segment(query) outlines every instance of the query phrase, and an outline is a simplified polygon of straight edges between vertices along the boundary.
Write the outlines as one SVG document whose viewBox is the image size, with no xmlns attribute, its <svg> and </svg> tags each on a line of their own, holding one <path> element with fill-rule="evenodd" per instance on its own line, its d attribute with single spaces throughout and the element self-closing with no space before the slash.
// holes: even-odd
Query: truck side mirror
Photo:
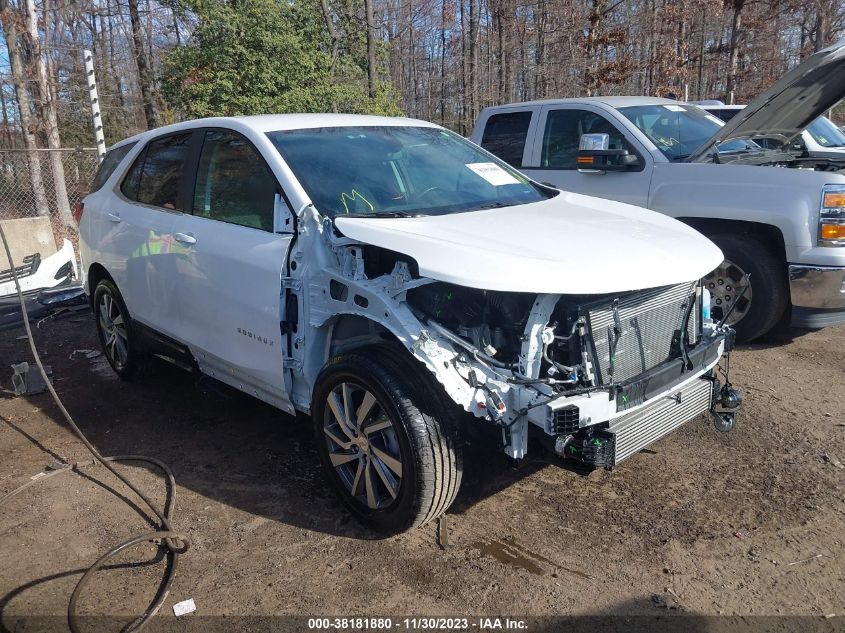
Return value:
<svg viewBox="0 0 845 633">
<path fill-rule="evenodd" d="M 584 173 L 603 173 L 607 171 L 624 171 L 641 166 L 639 156 L 630 153 L 627 149 L 609 149 L 609 134 L 605 133 L 585 134 L 580 137 L 579 148 L 577 159 L 578 171 Z"/>
</svg>

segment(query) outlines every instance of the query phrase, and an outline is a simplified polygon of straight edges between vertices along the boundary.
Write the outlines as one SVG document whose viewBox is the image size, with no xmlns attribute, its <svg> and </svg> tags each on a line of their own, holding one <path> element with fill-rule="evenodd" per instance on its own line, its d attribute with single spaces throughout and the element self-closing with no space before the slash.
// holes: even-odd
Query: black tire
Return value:
<svg viewBox="0 0 845 633">
<path fill-rule="evenodd" d="M 139 348 L 137 338 L 133 332 L 132 320 L 120 293 L 114 283 L 107 279 L 99 280 L 95 290 L 93 300 L 94 315 L 98 337 L 104 354 L 111 367 L 120 378 L 127 380 L 135 378 L 139 375 L 145 359 L 143 353 Z M 122 317 L 122 330 L 125 334 L 125 355 L 122 355 L 112 343 L 114 325 L 111 332 L 103 313 L 110 306 L 114 315 L 117 311 Z"/>
<path fill-rule="evenodd" d="M 739 342 L 749 342 L 769 332 L 781 321 L 789 305 L 789 293 L 785 263 L 769 248 L 754 236 L 738 234 L 716 234 L 708 236 L 722 251 L 727 261 L 732 262 L 744 271 L 750 274 L 750 285 L 752 293 L 752 299 L 746 313 L 733 325 Z M 714 319 L 720 316 L 714 313 Z"/>
<path fill-rule="evenodd" d="M 315 445 L 328 478 L 343 502 L 359 521 L 371 529 L 384 534 L 395 534 L 424 524 L 442 515 L 453 502 L 459 488 L 462 471 L 461 446 L 453 413 L 445 402 L 445 395 L 428 374 L 428 370 L 409 359 L 398 360 L 393 351 L 381 346 L 354 351 L 332 359 L 318 378 L 312 402 Z M 381 479 L 374 478 L 374 486 L 385 493 L 374 508 L 370 506 L 366 477 L 361 490 L 357 472 L 363 467 L 365 474 L 375 460 L 378 440 L 366 435 L 372 444 L 368 447 L 353 445 L 344 449 L 328 435 L 326 429 L 348 444 L 348 437 L 339 436 L 336 416 L 332 412 L 328 397 L 343 390 L 344 384 L 349 386 L 350 399 L 354 399 L 357 387 L 361 390 L 361 400 L 368 391 L 376 399 L 372 409 L 380 414 L 363 415 L 363 430 L 350 429 L 359 441 L 367 428 L 381 426 L 388 417 L 393 426 L 381 433 L 388 433 L 393 452 L 401 464 L 401 480 L 392 498 L 383 476 L 386 471 L 382 462 L 372 465 L 373 470 Z M 337 466 L 331 462 L 333 456 L 344 460 L 354 452 L 358 460 Z M 382 446 L 385 451 L 390 448 L 386 441 Z M 376 469 L 379 463 L 382 468 L 382 475 Z M 354 427 L 361 421 L 353 420 Z"/>
</svg>

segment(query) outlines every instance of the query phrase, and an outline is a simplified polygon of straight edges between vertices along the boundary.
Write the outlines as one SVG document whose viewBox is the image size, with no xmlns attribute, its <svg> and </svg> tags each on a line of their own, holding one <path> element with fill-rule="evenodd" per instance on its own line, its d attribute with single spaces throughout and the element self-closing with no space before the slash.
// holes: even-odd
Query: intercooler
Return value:
<svg viewBox="0 0 845 633">
<path fill-rule="evenodd" d="M 611 422 L 609 431 L 614 437 L 614 450 L 613 465 L 616 465 L 690 420 L 707 411 L 711 407 L 713 383 L 705 379 L 696 379 L 691 383 L 635 412 L 625 415 Z"/>
<path fill-rule="evenodd" d="M 637 292 L 611 300 L 581 307 L 592 337 L 594 359 L 599 385 L 623 382 L 641 374 L 680 354 L 678 342 L 679 333 L 691 302 L 696 301 L 696 282 L 677 285 Z M 687 325 L 687 342 L 692 346 L 699 338 L 699 310 L 693 305 Z"/>
</svg>

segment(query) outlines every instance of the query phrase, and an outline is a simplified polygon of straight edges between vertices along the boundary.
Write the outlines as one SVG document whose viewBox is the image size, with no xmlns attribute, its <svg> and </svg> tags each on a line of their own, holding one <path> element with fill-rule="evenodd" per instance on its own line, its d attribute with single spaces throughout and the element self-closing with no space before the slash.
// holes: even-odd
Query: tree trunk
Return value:
<svg viewBox="0 0 845 633">
<path fill-rule="evenodd" d="M 744 6 L 745 0 L 733 0 L 732 5 L 733 10 L 732 27 L 729 48 L 728 72 L 725 93 L 725 102 L 729 105 L 735 104 L 735 97 L 738 68 L 739 52 L 739 39 L 742 17 L 741 13 Z"/>
<path fill-rule="evenodd" d="M 12 14 L 14 10 L 9 7 L 8 0 L 0 0 L 0 22 L 2 22 L 4 35 L 9 58 L 10 69 L 19 112 L 23 138 L 29 168 L 29 175 L 35 203 L 36 213 L 41 216 L 49 216 L 49 207 L 44 187 L 35 131 L 36 127 L 32 114 L 32 104 L 26 83 L 22 59 L 18 42 L 18 32 L 17 28 L 18 16 Z"/>
<path fill-rule="evenodd" d="M 329 35 L 332 42 L 331 72 L 333 73 L 338 56 L 341 36 L 333 20 L 333 17 L 327 0 L 321 0 L 321 8 Z"/>
<path fill-rule="evenodd" d="M 469 0 L 469 36 L 470 40 L 469 73 L 469 99 L 468 103 L 469 107 L 467 129 L 472 126 L 477 115 L 478 85 L 479 30 L 479 8 L 477 4 L 477 0 Z"/>
<path fill-rule="evenodd" d="M 27 38 L 33 58 L 38 87 L 41 95 L 43 119 L 40 123 L 46 137 L 50 162 L 52 170 L 54 192 L 59 218 L 64 226 L 74 228 L 75 223 L 71 213 L 61 153 L 61 144 L 54 93 L 50 86 L 48 66 L 41 45 L 38 30 L 38 17 L 35 6 L 34 0 L 25 0 Z M 45 38 L 49 32 L 50 6 L 49 0 L 44 0 L 44 12 L 43 19 Z"/>
<path fill-rule="evenodd" d="M 367 66 L 368 90 L 370 98 L 374 98 L 376 94 L 377 73 L 376 58 L 376 39 L 373 0 L 364 0 L 366 16 Z"/>
<path fill-rule="evenodd" d="M 440 117 L 440 123 L 445 126 L 446 86 L 446 38 L 447 16 L 447 5 L 446 0 L 442 0 L 441 7 L 440 38 L 440 99 L 439 103 Z"/>
<path fill-rule="evenodd" d="M 147 128 L 151 129 L 157 127 L 157 116 L 155 104 L 155 98 L 152 75 L 143 40 L 142 27 L 138 9 L 138 0 L 128 0 L 134 56 L 137 67 L 144 112 Z"/>
</svg>

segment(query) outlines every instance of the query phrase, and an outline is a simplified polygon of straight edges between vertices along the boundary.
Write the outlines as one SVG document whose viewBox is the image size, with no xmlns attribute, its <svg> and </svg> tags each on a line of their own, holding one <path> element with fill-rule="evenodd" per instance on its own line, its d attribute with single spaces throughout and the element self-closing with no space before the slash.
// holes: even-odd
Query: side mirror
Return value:
<svg viewBox="0 0 845 633">
<path fill-rule="evenodd" d="M 605 133 L 585 134 L 580 137 L 579 150 L 577 157 L 578 171 L 584 173 L 604 173 L 608 171 L 623 171 L 641 166 L 639 157 L 624 149 L 609 149 L 609 134 Z"/>
</svg>

